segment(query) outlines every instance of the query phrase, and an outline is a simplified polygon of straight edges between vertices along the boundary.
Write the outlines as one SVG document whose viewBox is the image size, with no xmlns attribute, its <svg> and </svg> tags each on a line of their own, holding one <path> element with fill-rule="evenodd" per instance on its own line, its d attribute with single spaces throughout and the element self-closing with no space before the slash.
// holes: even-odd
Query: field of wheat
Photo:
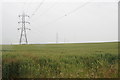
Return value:
<svg viewBox="0 0 120 80">
<path fill-rule="evenodd" d="M 84 43 L 64 44 L 45 44 L 19 45 L 2 45 L 2 74 L 3 78 L 117 78 L 118 76 L 118 59 L 119 61 L 118 54 L 118 43 L 116 42 L 112 42 L 110 43 Z"/>
</svg>

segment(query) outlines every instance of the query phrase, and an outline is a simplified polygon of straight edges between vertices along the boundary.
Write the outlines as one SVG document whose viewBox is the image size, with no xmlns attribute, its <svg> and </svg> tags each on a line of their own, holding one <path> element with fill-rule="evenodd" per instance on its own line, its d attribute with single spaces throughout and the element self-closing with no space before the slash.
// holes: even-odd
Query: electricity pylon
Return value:
<svg viewBox="0 0 120 80">
<path fill-rule="evenodd" d="M 20 41 L 19 39 L 19 44 L 28 44 L 27 35 L 26 30 L 32 30 L 28 28 L 26 28 L 26 23 L 30 24 L 31 23 L 26 21 L 26 17 L 30 17 L 27 15 L 23 12 L 23 14 L 18 16 L 21 18 L 21 19 L 22 20 L 17 23 L 21 23 L 21 27 L 17 29 L 20 30 L 21 30 Z"/>
<path fill-rule="evenodd" d="M 58 31 L 56 34 L 56 43 L 58 43 Z"/>
</svg>

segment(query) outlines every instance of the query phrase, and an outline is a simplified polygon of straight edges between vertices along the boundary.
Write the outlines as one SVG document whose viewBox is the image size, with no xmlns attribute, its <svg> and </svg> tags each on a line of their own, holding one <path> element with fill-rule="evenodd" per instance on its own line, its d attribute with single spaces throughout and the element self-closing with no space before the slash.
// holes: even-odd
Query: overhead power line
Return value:
<svg viewBox="0 0 120 80">
<path fill-rule="evenodd" d="M 47 9 L 40 14 L 39 14 L 37 18 L 44 15 L 53 8 L 56 4 L 56 2 L 55 2 L 49 7 L 47 8 L 49 9 Z M 33 21 L 39 20 L 35 18 L 35 20 Z M 34 19 L 29 19 L 32 20 Z M 33 14 L 32 16 L 34 16 Z"/>
<path fill-rule="evenodd" d="M 41 7 L 45 0 L 42 0 L 41 3 L 40 3 L 32 14 L 31 16 L 32 18 L 39 9 Z"/>
<path fill-rule="evenodd" d="M 41 14 L 39 15 L 41 16 L 45 14 L 49 11 L 50 11 L 50 8 L 51 10 L 54 6 L 55 5 L 57 4 L 55 3 L 53 4 L 51 5 L 53 6 L 51 6 Z"/>
<path fill-rule="evenodd" d="M 64 15 L 66 16 L 71 14 L 77 11 L 81 8 L 85 6 L 89 3 L 91 2 L 87 2 L 85 3 L 71 11 Z"/>
<path fill-rule="evenodd" d="M 55 19 L 48 23 L 42 26 L 48 25 L 54 23 L 67 16 L 75 12 L 84 7 L 89 3 L 91 2 L 89 1 L 87 1 L 87 2 L 78 7 L 71 11 L 66 14 L 63 15 Z"/>
</svg>

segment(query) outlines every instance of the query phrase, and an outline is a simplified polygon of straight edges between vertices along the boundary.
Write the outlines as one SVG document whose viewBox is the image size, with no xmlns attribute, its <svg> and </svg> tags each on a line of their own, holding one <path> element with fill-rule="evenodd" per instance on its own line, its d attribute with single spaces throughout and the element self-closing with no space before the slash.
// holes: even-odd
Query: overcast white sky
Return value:
<svg viewBox="0 0 120 80">
<path fill-rule="evenodd" d="M 39 43 L 56 42 L 56 33 L 58 33 L 58 41 L 61 42 L 78 42 L 105 41 L 114 41 L 118 40 L 118 0 L 45 0 L 42 5 L 35 13 L 30 19 L 26 19 L 32 24 L 25 26 L 32 29 L 29 31 L 27 31 L 27 35 L 29 43 Z M 19 14 L 22 14 L 23 11 L 30 16 L 34 13 L 35 10 L 38 6 L 42 0 L 17 0 L 4 0 L 2 4 L 2 12 L 1 10 L 2 16 L 2 25 L 0 28 L 1 32 L 0 35 L 2 35 L 2 43 L 4 44 L 19 43 L 20 31 L 17 30 L 21 25 L 17 22 L 21 20 L 18 17 Z M 63 16 L 66 15 L 68 16 Z"/>
</svg>

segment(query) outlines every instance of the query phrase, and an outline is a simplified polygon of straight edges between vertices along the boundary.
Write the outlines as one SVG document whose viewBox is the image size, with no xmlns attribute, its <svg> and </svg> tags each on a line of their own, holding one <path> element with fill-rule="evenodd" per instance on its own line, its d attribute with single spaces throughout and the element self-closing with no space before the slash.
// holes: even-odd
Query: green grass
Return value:
<svg viewBox="0 0 120 80">
<path fill-rule="evenodd" d="M 24 45 L 3 45 L 2 48 L 2 66 L 3 70 L 2 75 L 3 73 L 3 78 L 114 78 L 118 77 L 118 43 L 112 42 L 114 43 L 89 43 L 69 44 L 48 44 Z"/>
</svg>

